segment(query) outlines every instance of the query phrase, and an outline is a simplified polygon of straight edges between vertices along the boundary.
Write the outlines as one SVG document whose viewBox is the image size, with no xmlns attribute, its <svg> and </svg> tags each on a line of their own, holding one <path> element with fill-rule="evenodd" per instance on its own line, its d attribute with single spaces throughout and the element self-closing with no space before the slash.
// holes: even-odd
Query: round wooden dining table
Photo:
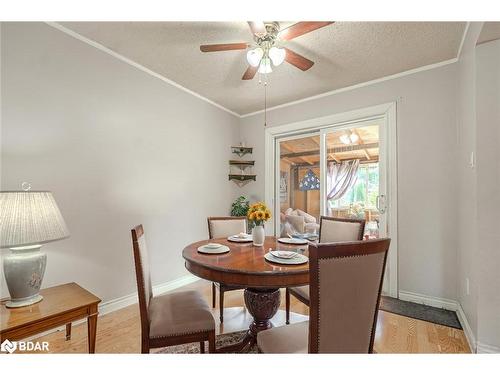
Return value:
<svg viewBox="0 0 500 375">
<path fill-rule="evenodd" d="M 251 243 L 242 243 L 232 242 L 224 238 L 220 238 L 201 241 L 188 245 L 183 251 L 186 269 L 198 277 L 215 282 L 244 287 L 244 302 L 253 320 L 242 342 L 219 349 L 222 352 L 231 352 L 246 351 L 255 345 L 258 332 L 272 327 L 270 320 L 276 313 L 280 304 L 280 292 L 279 288 L 305 285 L 309 284 L 309 264 L 295 265 L 284 265 L 272 263 L 265 259 L 264 255 L 271 250 L 292 250 L 308 256 L 308 245 L 289 245 L 278 242 L 276 237 L 267 236 L 263 246 L 255 246 Z M 230 251 L 223 254 L 206 254 L 198 252 L 198 248 L 210 242 L 222 244 L 229 247 Z"/>
</svg>

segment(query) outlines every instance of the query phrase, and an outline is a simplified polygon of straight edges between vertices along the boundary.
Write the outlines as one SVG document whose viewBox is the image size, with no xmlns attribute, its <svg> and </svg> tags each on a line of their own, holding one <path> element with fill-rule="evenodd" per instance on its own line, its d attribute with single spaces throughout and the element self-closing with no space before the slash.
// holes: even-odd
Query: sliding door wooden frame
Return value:
<svg viewBox="0 0 500 375">
<path fill-rule="evenodd" d="M 265 203 L 274 208 L 274 218 L 279 214 L 279 208 L 276 212 L 277 203 L 275 197 L 276 188 L 279 183 L 279 154 L 278 142 L 286 138 L 304 137 L 318 134 L 324 128 L 336 127 L 336 129 L 349 128 L 355 123 L 369 120 L 382 118 L 385 122 L 383 127 L 385 134 L 381 135 L 384 140 L 383 150 L 386 154 L 387 212 L 388 236 L 392 239 L 387 262 L 388 268 L 388 285 L 386 294 L 398 298 L 398 236 L 397 213 L 397 102 L 391 102 L 374 106 L 312 119 L 270 127 L 265 130 Z M 276 227 L 277 223 L 274 219 L 268 228 L 272 230 L 272 235 L 276 234 Z M 325 145 L 325 138 L 320 136 L 320 154 L 322 155 Z M 322 212 L 326 209 L 322 200 Z M 324 163 L 322 157 L 320 162 Z"/>
</svg>

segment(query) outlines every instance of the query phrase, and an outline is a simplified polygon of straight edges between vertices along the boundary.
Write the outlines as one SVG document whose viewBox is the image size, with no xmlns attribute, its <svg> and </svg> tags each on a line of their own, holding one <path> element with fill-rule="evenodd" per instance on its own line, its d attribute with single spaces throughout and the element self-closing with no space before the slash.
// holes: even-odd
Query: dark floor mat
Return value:
<svg viewBox="0 0 500 375">
<path fill-rule="evenodd" d="M 400 300 L 392 297 L 382 296 L 380 303 L 380 309 L 392 313 L 405 316 L 412 318 L 426 321 L 437 324 L 448 326 L 453 328 L 462 329 L 462 327 L 455 312 L 453 311 L 443 309 Z"/>
</svg>

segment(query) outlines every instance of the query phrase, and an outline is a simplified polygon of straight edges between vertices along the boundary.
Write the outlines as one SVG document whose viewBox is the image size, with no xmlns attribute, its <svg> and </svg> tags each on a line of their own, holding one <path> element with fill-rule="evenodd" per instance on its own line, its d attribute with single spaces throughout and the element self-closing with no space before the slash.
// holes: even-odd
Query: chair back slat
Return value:
<svg viewBox="0 0 500 375">
<path fill-rule="evenodd" d="M 247 221 L 245 216 L 234 217 L 228 216 L 230 217 L 208 217 L 208 225 L 209 237 L 210 239 L 217 238 L 226 238 L 232 235 L 238 234 L 242 232 L 247 233 Z"/>
<path fill-rule="evenodd" d="M 132 234 L 133 249 L 135 265 L 137 285 L 139 301 L 140 314 L 141 320 L 142 334 L 144 337 L 145 333 L 149 338 L 149 321 L 148 310 L 150 301 L 153 296 L 151 279 L 149 258 L 144 231 L 142 225 L 139 225 L 131 230 Z"/>
<path fill-rule="evenodd" d="M 372 353 L 381 290 L 388 249 L 390 244 L 390 239 L 379 239 L 375 240 L 320 244 L 309 244 L 310 280 L 310 320 L 309 351 L 315 353 Z"/>
<path fill-rule="evenodd" d="M 322 216 L 320 219 L 319 242 L 322 243 L 351 241 L 362 240 L 363 238 L 366 220 L 360 219 L 353 219 Z"/>
</svg>

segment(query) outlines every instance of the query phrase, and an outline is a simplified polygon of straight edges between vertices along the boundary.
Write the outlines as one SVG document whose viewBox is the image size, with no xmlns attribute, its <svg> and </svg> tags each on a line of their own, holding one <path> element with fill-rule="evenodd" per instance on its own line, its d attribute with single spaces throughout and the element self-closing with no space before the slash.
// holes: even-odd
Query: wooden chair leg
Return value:
<svg viewBox="0 0 500 375">
<path fill-rule="evenodd" d="M 213 331 L 209 333 L 208 338 L 209 349 L 209 353 L 214 353 L 216 352 L 215 339 L 215 331 Z"/>
<path fill-rule="evenodd" d="M 220 286 L 219 291 L 219 302 L 220 318 L 220 322 L 223 323 L 223 319 L 224 301 L 224 292 L 225 292 L 222 286 Z"/>
<path fill-rule="evenodd" d="M 202 341 L 200 343 L 200 353 L 203 354 L 205 353 L 205 343 L 206 342 Z"/>
<path fill-rule="evenodd" d="M 150 350 L 149 346 L 149 342 L 145 340 L 142 340 L 141 343 L 141 353 L 144 354 L 149 354 Z"/>
<path fill-rule="evenodd" d="M 212 305 L 214 309 L 216 306 L 216 288 L 215 283 L 212 283 Z"/>
<path fill-rule="evenodd" d="M 286 288 L 285 298 L 286 300 L 286 324 L 289 324 L 290 322 L 290 292 L 288 288 Z"/>
<path fill-rule="evenodd" d="M 71 339 L 71 332 L 72 324 L 71 322 L 66 324 L 66 339 L 65 337 L 66 341 L 67 341 Z"/>
</svg>

